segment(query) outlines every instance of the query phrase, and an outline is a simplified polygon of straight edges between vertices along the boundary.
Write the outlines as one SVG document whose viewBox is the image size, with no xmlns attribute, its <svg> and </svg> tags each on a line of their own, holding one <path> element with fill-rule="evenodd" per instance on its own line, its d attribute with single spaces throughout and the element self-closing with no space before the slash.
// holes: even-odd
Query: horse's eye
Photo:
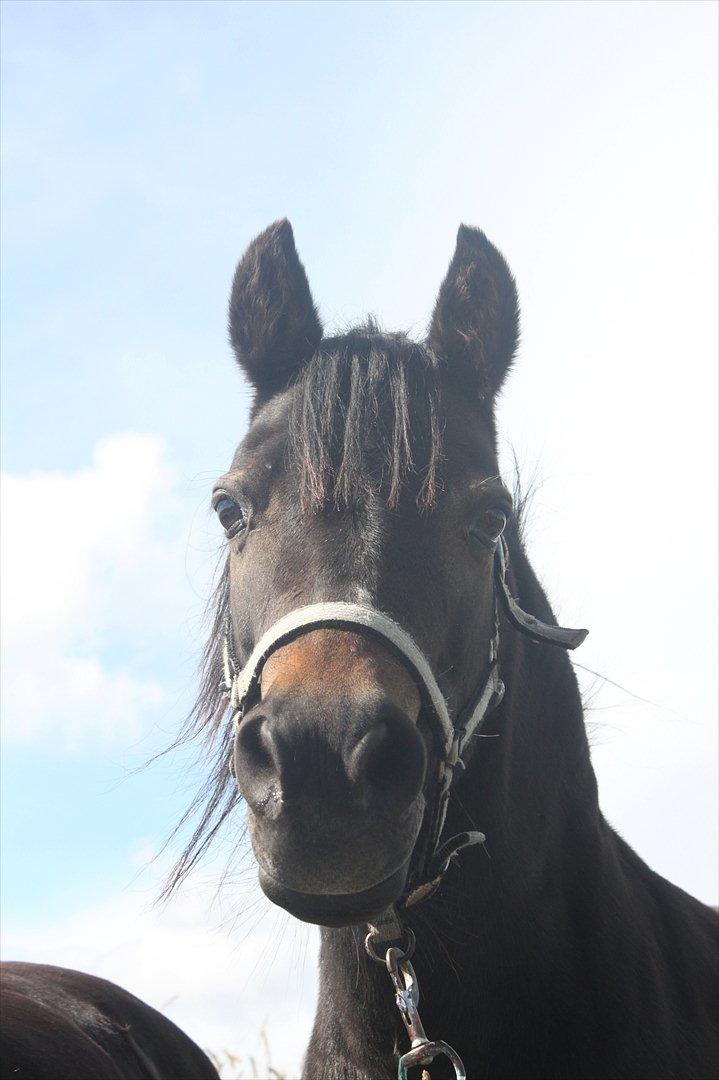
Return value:
<svg viewBox="0 0 719 1080">
<path fill-rule="evenodd" d="M 491 547 L 495 545 L 505 529 L 508 518 L 506 511 L 498 507 L 487 507 L 480 511 L 473 520 L 469 530 L 471 535 L 487 546 Z"/>
<path fill-rule="evenodd" d="M 245 512 L 242 507 L 227 495 L 223 494 L 214 499 L 213 507 L 228 538 L 235 536 L 246 527 L 247 520 Z"/>
</svg>

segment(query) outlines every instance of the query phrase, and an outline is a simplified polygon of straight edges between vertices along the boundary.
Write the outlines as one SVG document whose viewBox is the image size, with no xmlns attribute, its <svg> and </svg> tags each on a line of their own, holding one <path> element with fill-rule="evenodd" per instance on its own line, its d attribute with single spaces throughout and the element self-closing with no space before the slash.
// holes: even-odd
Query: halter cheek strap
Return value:
<svg viewBox="0 0 719 1080">
<path fill-rule="evenodd" d="M 587 629 L 571 629 L 545 623 L 522 609 L 510 593 L 506 578 L 508 559 L 508 552 L 506 543 L 503 539 L 497 548 L 494 571 L 496 594 L 509 621 L 522 633 L 539 643 L 550 644 L 567 649 L 573 650 L 583 643 L 588 634 Z"/>
</svg>

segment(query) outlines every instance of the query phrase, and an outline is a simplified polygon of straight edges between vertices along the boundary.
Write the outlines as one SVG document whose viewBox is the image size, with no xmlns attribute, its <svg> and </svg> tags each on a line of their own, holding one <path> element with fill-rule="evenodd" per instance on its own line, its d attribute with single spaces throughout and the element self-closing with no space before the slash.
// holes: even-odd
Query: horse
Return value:
<svg viewBox="0 0 719 1080">
<path fill-rule="evenodd" d="M 164 1015 L 109 981 L 80 972 L 48 965 L 7 961 L 0 964 L 2 1022 L 0 1026 L 0 1075 L 8 1080 L 180 1080 L 219 1080 L 219 1074 L 202 1050 Z"/>
<path fill-rule="evenodd" d="M 188 731 L 208 737 L 214 756 L 195 829 L 167 887 L 176 888 L 224 824 L 243 802 L 261 888 L 274 903 L 321 928 L 318 1008 L 303 1067 L 306 1080 L 380 1080 L 431 1064 L 432 1076 L 516 1078 L 706 1078 L 719 1076 L 719 992 L 716 920 L 713 911 L 651 870 L 601 815 L 575 672 L 567 654 L 587 633 L 559 627 L 525 553 L 520 514 L 498 468 L 495 402 L 515 355 L 519 329 L 518 288 L 504 258 L 480 230 L 463 225 L 424 340 L 382 330 L 371 320 L 335 337 L 324 334 L 289 222 L 282 219 L 254 239 L 235 270 L 229 306 L 230 344 L 253 393 L 249 426 L 211 499 L 227 541 L 200 691 Z"/>
</svg>

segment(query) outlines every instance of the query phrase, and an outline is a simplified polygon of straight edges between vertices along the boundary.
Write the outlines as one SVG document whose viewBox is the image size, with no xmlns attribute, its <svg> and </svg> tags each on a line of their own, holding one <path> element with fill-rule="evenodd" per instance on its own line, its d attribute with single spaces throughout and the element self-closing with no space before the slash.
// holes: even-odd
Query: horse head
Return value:
<svg viewBox="0 0 719 1080">
<path fill-rule="evenodd" d="M 231 758 L 238 787 L 247 804 L 250 834 L 265 894 L 300 918 L 332 926 L 363 921 L 402 897 L 439 771 L 437 734 L 425 706 L 422 681 L 385 634 L 320 618 L 338 604 L 386 615 L 425 657 L 452 716 L 466 704 L 488 660 L 495 618 L 493 567 L 497 545 L 512 513 L 511 499 L 499 476 L 493 405 L 518 343 L 518 308 L 515 284 L 503 258 L 479 230 L 463 227 L 424 342 L 414 342 L 402 333 L 383 334 L 371 322 L 340 336 L 325 338 L 288 222 L 282 220 L 254 240 L 236 269 L 230 303 L 230 335 L 235 354 L 254 391 L 252 422 L 228 470 L 215 484 L 212 502 L 228 540 L 226 656 L 234 671 L 240 670 L 269 629 L 298 609 L 312 609 L 319 617 L 257 659 L 254 696 L 239 715 Z"/>
</svg>

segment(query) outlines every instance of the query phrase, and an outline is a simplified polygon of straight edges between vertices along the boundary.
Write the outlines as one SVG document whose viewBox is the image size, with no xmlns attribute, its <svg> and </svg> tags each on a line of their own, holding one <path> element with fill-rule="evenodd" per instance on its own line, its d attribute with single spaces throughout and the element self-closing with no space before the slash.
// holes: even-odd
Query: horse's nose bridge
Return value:
<svg viewBox="0 0 719 1080">
<path fill-rule="evenodd" d="M 315 629 L 278 649 L 268 658 L 261 673 L 260 688 L 263 700 L 269 695 L 298 693 L 322 703 L 324 707 L 333 700 L 356 701 L 382 697 L 413 720 L 417 718 L 420 707 L 420 695 L 414 680 L 400 660 L 390 653 L 380 640 L 350 629 Z"/>
</svg>

